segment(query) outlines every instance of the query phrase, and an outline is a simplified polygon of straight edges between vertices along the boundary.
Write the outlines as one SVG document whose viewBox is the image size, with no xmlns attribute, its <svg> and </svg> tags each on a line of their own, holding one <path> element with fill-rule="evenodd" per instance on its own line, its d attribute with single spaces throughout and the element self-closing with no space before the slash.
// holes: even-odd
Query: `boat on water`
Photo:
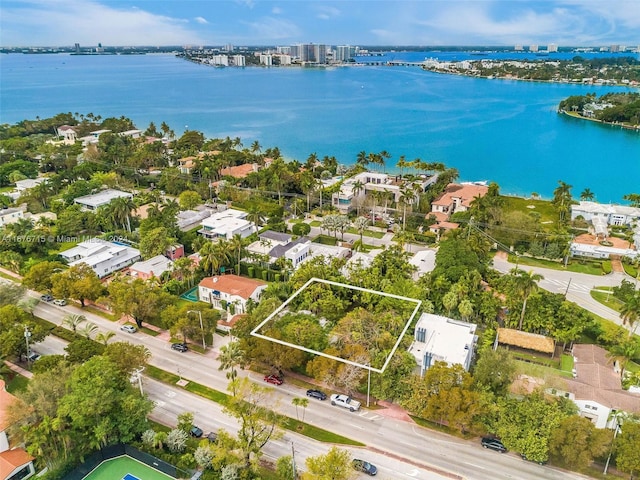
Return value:
<svg viewBox="0 0 640 480">
<path fill-rule="evenodd" d="M 490 183 L 486 180 L 482 180 L 478 181 L 474 181 L 460 182 L 461 185 L 469 185 L 484 186 L 488 186 L 488 183 Z"/>
</svg>

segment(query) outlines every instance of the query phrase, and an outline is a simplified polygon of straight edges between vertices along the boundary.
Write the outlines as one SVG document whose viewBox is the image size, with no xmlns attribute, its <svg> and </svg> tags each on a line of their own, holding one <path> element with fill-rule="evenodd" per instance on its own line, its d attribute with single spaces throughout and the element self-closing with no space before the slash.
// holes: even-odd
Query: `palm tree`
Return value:
<svg viewBox="0 0 640 480">
<path fill-rule="evenodd" d="M 72 331 L 75 334 L 79 325 L 88 320 L 84 315 L 74 314 L 67 314 L 63 319 L 62 324 L 69 327 Z"/>
<path fill-rule="evenodd" d="M 258 231 L 260 226 L 261 226 L 265 219 L 264 215 L 260 212 L 259 208 L 255 206 L 251 206 L 248 210 L 247 216 L 247 220 L 255 225 L 256 231 Z"/>
<path fill-rule="evenodd" d="M 237 267 L 236 274 L 240 276 L 240 263 L 242 254 L 244 250 L 244 240 L 240 234 L 235 234 L 229 242 L 229 247 L 231 251 L 237 255 Z"/>
<path fill-rule="evenodd" d="M 360 239 L 361 245 L 363 242 L 363 233 L 366 229 L 370 221 L 366 218 L 360 216 L 355 219 L 353 223 L 353 227 L 357 230 L 360 235 Z"/>
<path fill-rule="evenodd" d="M 558 181 L 558 185 L 553 193 L 554 197 L 552 203 L 558 208 L 560 220 L 560 222 L 564 222 L 566 218 L 567 213 L 569 213 L 571 201 L 572 201 L 571 190 L 572 186 L 562 181 Z"/>
<path fill-rule="evenodd" d="M 132 199 L 128 197 L 120 197 L 111 201 L 109 208 L 114 222 L 122 225 L 124 230 L 126 221 L 126 230 L 131 233 L 130 216 L 131 212 L 135 209 Z"/>
<path fill-rule="evenodd" d="M 231 381 L 232 395 L 235 396 L 236 394 L 234 381 L 237 377 L 237 372 L 236 367 L 244 368 L 246 363 L 245 356 L 245 352 L 241 350 L 238 341 L 234 341 L 220 348 L 220 354 L 218 357 L 220 364 L 217 370 L 229 370 L 226 374 L 227 379 Z"/>
<path fill-rule="evenodd" d="M 580 200 L 585 201 L 591 201 L 595 198 L 595 194 L 588 188 L 586 188 L 581 192 L 580 196 Z"/>
<path fill-rule="evenodd" d="M 80 329 L 78 333 L 88 339 L 91 339 L 91 335 L 97 332 L 98 331 L 98 327 L 95 323 L 91 322 L 88 322 Z"/>
<path fill-rule="evenodd" d="M 406 159 L 405 155 L 401 155 L 399 158 L 398 162 L 395 166 L 400 169 L 400 177 L 402 180 L 405 167 L 406 169 L 409 165 L 409 164 L 406 160 Z"/>
<path fill-rule="evenodd" d="M 625 304 L 621 306 L 620 312 L 620 316 L 622 320 L 623 326 L 628 324 L 629 332 L 629 337 L 631 337 L 635 331 L 634 325 L 640 320 L 640 293 L 636 293 L 636 294 L 629 298 Z"/>
<path fill-rule="evenodd" d="M 357 155 L 356 160 L 356 164 L 361 166 L 365 168 L 369 163 L 369 159 L 365 151 L 359 151 Z"/>
<path fill-rule="evenodd" d="M 303 408 L 303 411 L 302 422 L 304 422 L 305 413 L 309 402 L 308 398 L 304 398 L 294 397 L 292 400 L 292 405 L 294 405 L 296 409 L 296 416 L 299 422 L 301 420 L 300 419 L 298 415 L 298 408 L 299 406 Z"/>
<path fill-rule="evenodd" d="M 216 247 L 217 242 L 213 241 L 208 241 L 200 248 L 199 252 L 201 259 L 201 263 L 204 269 L 206 270 L 210 269 L 212 276 L 216 275 L 220 268 L 222 264 L 222 259 L 220 258 L 218 249 Z"/>
<path fill-rule="evenodd" d="M 353 184 L 352 187 L 352 191 L 354 195 L 354 197 L 358 197 L 360 192 L 364 191 L 364 185 L 360 180 L 356 180 Z M 362 202 L 358 202 L 357 207 L 358 211 L 358 215 L 360 215 L 360 203 Z"/>
<path fill-rule="evenodd" d="M 108 332 L 100 332 L 96 335 L 95 340 L 103 345 L 107 345 L 109 340 L 114 336 L 115 336 L 115 333 L 110 331 L 106 331 Z"/>
<path fill-rule="evenodd" d="M 607 356 L 612 360 L 618 362 L 620 369 L 620 373 L 621 379 L 623 379 L 626 366 L 632 359 L 637 357 L 640 353 L 640 343 L 631 338 L 627 338 L 624 342 L 611 346 Z"/>
<path fill-rule="evenodd" d="M 519 321 L 518 330 L 522 330 L 522 327 L 526 309 L 527 301 L 530 295 L 537 290 L 538 286 L 537 282 L 545 278 L 543 276 L 532 271 L 527 272 L 517 269 L 515 269 L 510 272 L 514 275 L 516 289 L 522 296 L 523 300 L 523 304 Z"/>
<path fill-rule="evenodd" d="M 407 207 L 413 203 L 414 197 L 414 191 L 408 187 L 404 187 L 400 192 L 401 194 L 397 202 L 403 206 L 403 230 L 406 229 L 406 213 Z"/>
<path fill-rule="evenodd" d="M 261 149 L 261 146 L 257 139 L 251 145 L 251 152 L 255 154 L 260 153 Z"/>
</svg>

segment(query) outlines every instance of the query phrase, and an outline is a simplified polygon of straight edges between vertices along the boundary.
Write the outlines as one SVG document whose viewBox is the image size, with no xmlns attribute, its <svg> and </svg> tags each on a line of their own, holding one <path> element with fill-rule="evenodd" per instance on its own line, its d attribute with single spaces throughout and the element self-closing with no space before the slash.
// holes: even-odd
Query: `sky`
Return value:
<svg viewBox="0 0 640 480">
<path fill-rule="evenodd" d="M 555 43 L 560 46 L 606 46 L 614 44 L 632 46 L 640 45 L 640 0 L 345 0 L 341 1 L 305 0 L 28 0 L 20 1 L 2 0 L 0 4 L 0 46 L 66 46 L 78 43 L 84 46 L 176 45 L 243 46 L 265 46 L 316 43 L 334 45 L 382 46 L 395 45 L 478 45 L 505 46 Z"/>
</svg>

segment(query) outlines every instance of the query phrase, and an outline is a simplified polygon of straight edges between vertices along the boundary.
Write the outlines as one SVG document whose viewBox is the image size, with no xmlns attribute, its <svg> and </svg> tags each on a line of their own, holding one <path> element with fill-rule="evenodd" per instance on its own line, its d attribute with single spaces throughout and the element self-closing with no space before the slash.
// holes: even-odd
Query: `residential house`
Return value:
<svg viewBox="0 0 640 480">
<path fill-rule="evenodd" d="M 25 207 L 15 207 L 9 208 L 5 207 L 5 208 L 0 209 L 0 227 L 13 223 L 17 222 L 21 219 L 25 218 Z"/>
<path fill-rule="evenodd" d="M 340 190 L 332 194 L 332 205 L 338 209 L 341 214 L 347 214 L 363 204 L 366 195 L 375 192 L 385 192 L 388 194 L 387 203 L 398 202 L 402 194 L 401 192 L 404 182 L 399 176 L 392 176 L 384 173 L 368 172 L 363 172 L 345 180 L 340 186 Z M 420 180 L 411 182 L 418 183 L 423 191 L 430 185 L 436 181 L 438 176 L 420 176 Z"/>
<path fill-rule="evenodd" d="M 292 236 L 288 234 L 272 231 L 265 231 L 259 235 L 259 239 L 248 246 L 246 250 L 251 254 L 260 258 L 264 258 L 266 263 L 273 264 L 280 258 L 284 258 L 290 261 L 292 268 L 295 269 L 308 258 L 311 256 L 310 247 L 310 240 L 304 236 L 292 241 Z"/>
<path fill-rule="evenodd" d="M 230 176 L 239 179 L 247 177 L 250 173 L 257 172 L 260 168 L 257 163 L 252 163 L 250 164 L 245 164 L 234 166 L 227 167 L 220 170 L 220 176 Z"/>
<path fill-rule="evenodd" d="M 78 243 L 76 246 L 64 251 L 59 254 L 72 266 L 82 263 L 89 265 L 100 278 L 105 277 L 114 272 L 122 269 L 141 259 L 139 250 L 124 244 L 111 242 L 97 238 L 92 239 Z"/>
<path fill-rule="evenodd" d="M 579 256 L 600 259 L 606 259 L 612 256 L 625 257 L 635 259 L 640 253 L 634 248 L 619 248 L 601 245 L 585 244 L 584 243 L 572 242 L 570 245 L 570 256 Z"/>
<path fill-rule="evenodd" d="M 99 142 L 99 138 L 103 133 L 107 133 L 112 131 L 111 130 L 105 129 L 100 129 L 102 130 L 97 130 L 89 133 L 89 135 L 80 138 L 80 139 L 85 147 L 93 144 L 94 145 L 98 143 Z"/>
<path fill-rule="evenodd" d="M 181 258 L 185 256 L 185 250 L 184 245 L 180 244 L 176 244 L 171 246 L 165 251 L 164 256 L 172 260 L 175 260 Z"/>
<path fill-rule="evenodd" d="M 154 277 L 159 279 L 165 272 L 169 272 L 173 270 L 173 261 L 162 255 L 158 255 L 145 261 L 139 261 L 133 264 L 129 268 L 129 273 L 131 277 L 144 280 L 148 280 Z"/>
<path fill-rule="evenodd" d="M 181 174 L 185 175 L 189 175 L 195 167 L 195 161 L 198 157 L 192 156 L 188 157 L 182 158 L 178 160 L 178 168 Z"/>
<path fill-rule="evenodd" d="M 353 271 L 357 271 L 361 269 L 365 269 L 369 268 L 372 264 L 376 256 L 384 250 L 376 249 L 368 252 L 354 252 L 341 269 L 341 273 L 346 277 L 349 278 Z"/>
<path fill-rule="evenodd" d="M 5 480 L 21 480 L 29 478 L 35 475 L 35 469 L 33 463 L 34 457 L 29 454 L 22 448 L 12 447 L 12 441 L 8 434 L 8 430 L 11 425 L 11 421 L 9 413 L 10 406 L 16 402 L 17 398 L 6 390 L 5 385 L 5 381 L 0 379 L 0 479 Z"/>
<path fill-rule="evenodd" d="M 15 189 L 7 194 L 11 198 L 15 201 L 24 193 L 30 189 L 35 187 L 47 181 L 47 177 L 38 177 L 34 179 L 29 179 L 19 180 L 15 182 Z"/>
<path fill-rule="evenodd" d="M 471 365 L 478 339 L 476 332 L 477 325 L 470 323 L 428 313 L 423 313 L 415 326 L 414 339 L 408 351 L 415 357 L 421 377 L 436 361 L 444 361 L 450 366 L 458 364 L 468 371 Z"/>
<path fill-rule="evenodd" d="M 212 214 L 201 222 L 201 228 L 197 231 L 206 238 L 211 240 L 220 238 L 231 239 L 234 235 L 238 234 L 243 238 L 247 237 L 253 233 L 256 229 L 255 225 L 247 220 L 247 212 L 231 209 L 226 210 Z"/>
<path fill-rule="evenodd" d="M 229 311 L 231 315 L 241 314 L 247 312 L 247 303 L 250 299 L 255 302 L 259 301 L 261 294 L 267 287 L 267 283 L 262 281 L 243 277 L 232 274 L 204 278 L 199 284 L 198 292 L 200 301 L 209 303 L 215 308 L 220 310 Z"/>
<path fill-rule="evenodd" d="M 127 198 L 132 199 L 134 194 L 114 189 L 106 189 L 94 194 L 79 197 L 74 200 L 74 203 L 81 205 L 83 209 L 93 211 L 95 211 L 102 206 L 107 205 L 117 198 Z"/>
<path fill-rule="evenodd" d="M 186 210 L 178 212 L 177 217 L 177 222 L 178 228 L 182 231 L 186 231 L 190 230 L 196 226 L 201 224 L 202 220 L 209 217 L 212 212 L 209 208 L 204 208 L 201 210 Z"/>
<path fill-rule="evenodd" d="M 70 145 L 74 144 L 77 140 L 77 133 L 74 127 L 68 125 L 64 125 L 57 128 L 56 131 L 57 136 L 62 137 L 64 145 Z"/>
<path fill-rule="evenodd" d="M 432 213 L 441 213 L 446 214 L 448 220 L 454 212 L 463 212 L 469 210 L 474 199 L 478 197 L 484 197 L 488 191 L 488 186 L 483 184 L 469 183 L 458 184 L 452 183 L 446 187 L 444 192 L 435 200 L 432 203 Z"/>
<path fill-rule="evenodd" d="M 624 225 L 631 226 L 640 221 L 640 208 L 620 205 L 608 204 L 604 204 L 588 201 L 581 201 L 577 204 L 571 205 L 571 219 L 574 220 L 578 217 L 582 217 L 585 220 L 593 223 L 594 219 L 600 218 L 605 220 L 608 226 L 619 226 Z"/>
<path fill-rule="evenodd" d="M 142 137 L 143 131 L 138 129 L 132 129 L 134 130 L 129 130 L 122 132 L 121 132 L 117 135 L 130 137 L 134 139 L 137 139 Z"/>
<path fill-rule="evenodd" d="M 578 408 L 580 415 L 592 421 L 597 428 L 615 428 L 613 414 L 620 411 L 632 414 L 640 414 L 640 394 L 631 393 L 622 389 L 620 375 L 612 365 L 607 355 L 607 351 L 601 347 L 592 344 L 586 345 L 579 344 L 573 346 L 574 364 L 574 379 L 563 379 L 563 384 L 556 388 L 547 389 L 548 393 L 567 398 L 574 402 Z"/>
<path fill-rule="evenodd" d="M 409 264 L 416 268 L 414 275 L 414 279 L 416 280 L 426 273 L 433 271 L 435 268 L 435 250 L 427 249 L 416 252 L 409 260 Z"/>
</svg>

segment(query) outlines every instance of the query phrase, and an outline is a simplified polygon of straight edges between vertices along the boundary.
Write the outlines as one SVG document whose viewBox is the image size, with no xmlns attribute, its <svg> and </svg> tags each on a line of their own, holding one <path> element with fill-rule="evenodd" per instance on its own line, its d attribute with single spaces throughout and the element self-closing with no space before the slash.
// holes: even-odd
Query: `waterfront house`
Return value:
<svg viewBox="0 0 640 480">
<path fill-rule="evenodd" d="M 91 145 L 93 145 L 98 144 L 100 135 L 104 133 L 112 132 L 110 131 L 112 130 L 104 129 L 100 129 L 102 130 L 98 130 L 90 132 L 87 136 L 83 137 L 80 138 L 80 139 L 85 147 Z"/>
<path fill-rule="evenodd" d="M 248 246 L 246 250 L 254 258 L 262 259 L 263 263 L 274 264 L 278 259 L 283 258 L 289 261 L 292 268 L 295 269 L 311 256 L 311 241 L 306 237 L 300 237 L 296 240 L 292 240 L 292 236 L 288 234 L 274 231 L 266 231 L 259 234 L 259 239 Z"/>
<path fill-rule="evenodd" d="M 435 218 L 436 222 L 429 227 L 430 231 L 438 236 L 442 232 L 458 228 L 458 224 L 449 221 L 454 212 L 463 212 L 469 210 L 474 199 L 483 197 L 488 193 L 488 188 L 485 184 L 467 183 L 459 184 L 451 183 L 446 187 L 444 192 L 436 199 L 431 203 L 431 213 L 426 216 L 431 216 Z"/>
<path fill-rule="evenodd" d="M 477 325 L 434 314 L 423 313 L 415 326 L 414 339 L 408 351 L 415 357 L 421 377 L 436 361 L 446 362 L 450 366 L 458 364 L 468 371 L 471 364 L 478 339 L 476 332 Z"/>
<path fill-rule="evenodd" d="M 257 163 L 249 163 L 241 165 L 226 167 L 220 170 L 220 176 L 229 176 L 237 179 L 241 179 L 247 177 L 251 173 L 257 172 L 260 168 Z"/>
<path fill-rule="evenodd" d="M 252 234 L 256 229 L 255 225 L 251 222 L 246 220 L 247 212 L 234 209 L 227 209 L 223 211 L 215 212 L 201 222 L 201 228 L 197 231 L 206 238 L 211 240 L 223 238 L 230 239 L 237 234 L 244 238 Z"/>
<path fill-rule="evenodd" d="M 133 194 L 115 189 L 107 189 L 97 193 L 79 197 L 74 200 L 74 203 L 81 205 L 82 209 L 91 211 L 95 211 L 102 206 L 110 204 L 115 198 L 126 198 L 133 199 Z"/>
<path fill-rule="evenodd" d="M 247 278 L 232 274 L 204 278 L 199 284 L 198 289 L 198 296 L 199 300 L 210 304 L 215 308 L 220 310 L 227 311 L 232 315 L 245 313 L 247 309 L 247 303 L 250 299 L 255 302 L 258 302 L 262 293 L 267 288 L 267 283 L 259 280 Z"/>
<path fill-rule="evenodd" d="M 74 144 L 77 140 L 77 133 L 74 127 L 68 125 L 64 125 L 56 128 L 56 132 L 57 136 L 62 138 L 64 145 L 70 145 Z"/>
<path fill-rule="evenodd" d="M 601 204 L 596 202 L 586 201 L 581 201 L 577 204 L 571 205 L 571 220 L 581 217 L 585 220 L 593 223 L 597 219 L 606 221 L 606 224 L 610 226 L 620 226 L 624 225 L 631 226 L 632 224 L 640 222 L 640 208 L 620 205 L 608 204 Z"/>
<path fill-rule="evenodd" d="M 29 454 L 22 448 L 15 446 L 18 442 L 12 440 L 8 433 L 9 428 L 12 426 L 12 421 L 9 411 L 10 407 L 17 401 L 17 397 L 6 391 L 5 381 L 0 379 L 0 479 L 5 480 L 25 480 L 35 475 L 35 469 L 33 463 L 34 457 Z"/>
<path fill-rule="evenodd" d="M 97 238 L 93 238 L 79 243 L 70 249 L 60 252 L 59 255 L 65 259 L 70 267 L 82 263 L 89 265 L 97 275 L 101 278 L 105 277 L 112 273 L 127 267 L 140 259 L 140 254 L 139 250 L 121 243 L 111 242 Z"/>
</svg>

